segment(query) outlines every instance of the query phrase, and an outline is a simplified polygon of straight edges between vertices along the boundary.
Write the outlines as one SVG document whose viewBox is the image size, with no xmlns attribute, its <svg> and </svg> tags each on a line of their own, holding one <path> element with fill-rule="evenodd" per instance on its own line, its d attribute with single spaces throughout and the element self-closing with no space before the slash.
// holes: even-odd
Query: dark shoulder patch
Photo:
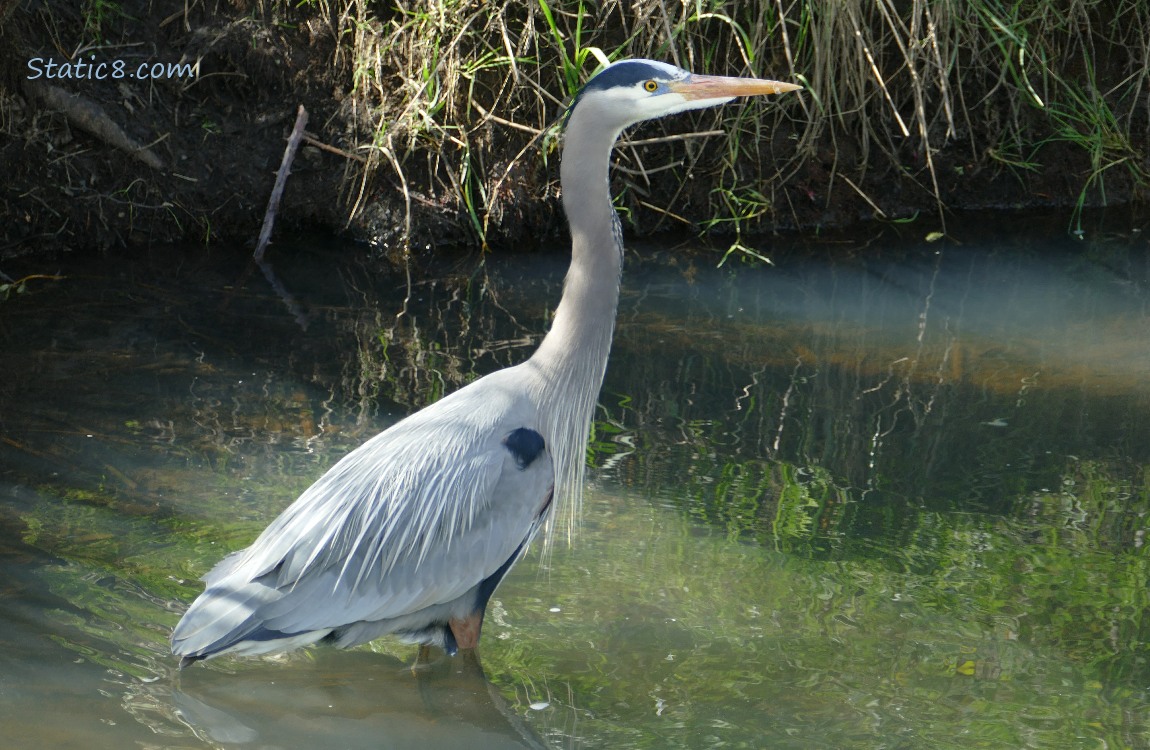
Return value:
<svg viewBox="0 0 1150 750">
<path fill-rule="evenodd" d="M 519 469 L 524 470 L 535 461 L 545 448 L 545 442 L 542 436 L 534 430 L 527 428 L 519 428 L 514 430 L 504 439 L 503 443 L 515 459 Z"/>
</svg>

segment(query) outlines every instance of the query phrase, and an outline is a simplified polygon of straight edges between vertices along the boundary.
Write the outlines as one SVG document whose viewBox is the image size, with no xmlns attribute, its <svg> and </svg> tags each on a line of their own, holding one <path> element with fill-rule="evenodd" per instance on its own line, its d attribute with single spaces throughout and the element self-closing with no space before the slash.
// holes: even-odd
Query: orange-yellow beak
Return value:
<svg viewBox="0 0 1150 750">
<path fill-rule="evenodd" d="M 690 100 L 714 99 L 784 93 L 802 89 L 800 85 L 770 80 L 749 78 L 714 76 L 693 74 L 684 80 L 668 83 L 668 89 Z"/>
</svg>

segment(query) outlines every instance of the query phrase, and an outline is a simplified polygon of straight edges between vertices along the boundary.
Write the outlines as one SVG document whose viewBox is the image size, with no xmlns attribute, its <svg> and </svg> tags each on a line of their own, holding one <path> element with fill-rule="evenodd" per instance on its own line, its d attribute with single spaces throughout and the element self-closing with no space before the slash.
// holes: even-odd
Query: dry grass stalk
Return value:
<svg viewBox="0 0 1150 750">
<path fill-rule="evenodd" d="M 944 183 L 954 183 L 955 173 L 942 174 L 940 161 L 1025 171 L 1034 167 L 1036 153 L 1053 138 L 1075 143 L 1090 154 L 1094 184 L 1116 164 L 1145 181 L 1145 144 L 1150 116 L 1150 8 L 1133 0 L 971 4 L 952 0 L 838 0 L 832 4 L 803 0 L 725 0 L 704 4 L 663 0 L 606 0 L 598 4 L 565 1 L 501 0 L 480 5 L 454 0 L 399 0 L 386 15 L 364 0 L 315 0 L 320 14 L 331 19 L 339 40 L 338 61 L 352 71 L 357 118 L 367 124 L 360 146 L 366 160 L 354 183 L 352 209 L 358 211 L 385 161 L 405 197 L 410 225 L 412 201 L 450 206 L 469 218 L 480 241 L 503 221 L 512 190 L 525 174 L 545 175 L 565 100 L 603 57 L 649 56 L 711 73 L 773 75 L 804 83 L 804 94 L 747 115 L 736 108 L 700 113 L 678 131 L 645 130 L 636 140 L 659 149 L 621 149 L 619 159 L 662 197 L 635 198 L 633 206 L 658 205 L 657 214 L 738 220 L 739 214 L 770 218 L 742 200 L 794 205 L 793 180 L 807 181 L 801 191 L 830 204 L 838 177 L 878 213 L 897 217 L 900 207 L 876 198 L 870 178 L 894 169 L 932 199 L 942 222 Z M 713 187 L 708 204 L 699 205 L 699 192 L 684 181 L 688 172 Z M 705 142 L 675 134 L 685 130 L 722 131 L 726 136 Z M 731 191 L 750 184 L 755 196 L 742 198 Z M 737 223 L 736 228 L 758 229 L 760 217 Z M 680 184 L 665 184 L 677 163 Z"/>
</svg>

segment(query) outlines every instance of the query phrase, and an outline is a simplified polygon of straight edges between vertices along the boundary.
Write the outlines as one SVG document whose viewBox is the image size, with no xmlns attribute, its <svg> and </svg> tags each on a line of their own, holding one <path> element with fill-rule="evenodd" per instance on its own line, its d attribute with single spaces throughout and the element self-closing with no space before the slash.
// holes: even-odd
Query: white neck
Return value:
<svg viewBox="0 0 1150 750">
<path fill-rule="evenodd" d="M 576 518 L 580 501 L 589 427 L 604 376 L 614 328 L 619 291 L 622 255 L 615 227 L 617 219 L 611 204 L 608 176 L 610 153 L 620 129 L 603 123 L 610 120 L 591 102 L 581 102 L 571 113 L 566 133 L 561 166 L 562 198 L 572 237 L 572 260 L 550 330 L 527 364 L 539 377 L 538 397 L 545 439 L 551 449 L 556 471 L 556 506 L 573 508 L 569 523 Z"/>
</svg>

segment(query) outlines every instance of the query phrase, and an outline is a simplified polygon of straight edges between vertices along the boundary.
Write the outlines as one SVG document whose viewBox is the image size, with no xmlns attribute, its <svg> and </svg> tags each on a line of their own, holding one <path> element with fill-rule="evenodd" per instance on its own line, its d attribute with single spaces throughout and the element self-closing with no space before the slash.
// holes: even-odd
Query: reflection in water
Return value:
<svg viewBox="0 0 1150 750">
<path fill-rule="evenodd" d="M 360 746 L 629 747 L 1133 747 L 1149 745 L 1150 554 L 1145 538 L 1150 510 L 1150 325 L 1144 240 L 1038 256 L 1021 249 L 910 249 L 896 262 L 860 257 L 788 260 L 773 268 L 713 269 L 683 253 L 627 269 L 616 344 L 594 428 L 592 485 L 576 545 L 533 556 L 515 569 L 492 603 L 483 654 L 489 680 L 453 659 L 412 675 L 412 650 L 385 640 L 352 654 L 323 650 L 285 661 L 227 660 L 176 675 L 165 642 L 181 608 L 202 588 L 196 579 L 227 550 L 242 547 L 339 456 L 406 413 L 496 367 L 521 361 L 538 341 L 565 259 L 489 261 L 460 279 L 417 282 L 409 294 L 400 276 L 352 264 L 333 271 L 328 256 L 280 253 L 276 272 L 310 317 L 304 334 L 258 273 L 195 253 L 118 259 L 0 304 L 0 719 L 6 747 L 356 747 Z"/>
<path fill-rule="evenodd" d="M 521 749 L 546 747 L 487 679 L 474 655 L 442 660 L 415 671 L 390 657 L 319 650 L 314 661 L 294 660 L 290 665 L 265 662 L 231 675 L 204 669 L 186 670 L 173 688 L 152 693 L 159 700 L 169 702 L 174 716 L 207 741 L 223 745 L 327 748 L 336 737 L 339 748 L 438 747 Z"/>
<path fill-rule="evenodd" d="M 1110 456 L 1115 450 L 1141 464 L 1150 457 L 1150 422 L 1143 418 L 1150 406 L 1150 334 L 1144 279 L 1097 269 L 1086 275 L 1078 258 L 1003 256 L 967 250 L 915 258 L 842 264 L 794 263 L 765 275 L 683 280 L 645 291 L 620 331 L 620 343 L 601 402 L 616 424 L 630 426 L 629 458 L 617 467 L 631 481 L 664 478 L 688 465 L 688 492 L 677 486 L 669 500 L 717 521 L 732 510 L 730 491 L 774 495 L 797 484 L 820 498 L 823 525 L 846 534 L 841 541 L 870 543 L 876 533 L 888 534 L 892 547 L 923 509 L 1016 512 L 1030 502 L 1025 491 L 1058 486 L 1068 456 Z M 745 530 L 765 534 L 778 509 L 770 505 L 757 509 L 763 524 L 746 523 Z M 868 499 L 849 508 L 836 507 L 844 494 Z M 684 322 L 672 314 L 689 299 Z"/>
</svg>

